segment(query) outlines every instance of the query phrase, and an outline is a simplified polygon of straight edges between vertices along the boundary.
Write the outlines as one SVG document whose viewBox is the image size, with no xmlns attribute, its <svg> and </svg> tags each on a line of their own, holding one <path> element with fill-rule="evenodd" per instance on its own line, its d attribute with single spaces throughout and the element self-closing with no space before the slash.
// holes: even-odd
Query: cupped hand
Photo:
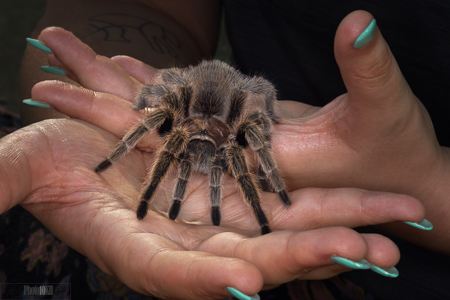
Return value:
<svg viewBox="0 0 450 300">
<path fill-rule="evenodd" d="M 327 278 L 349 269 L 332 263 L 332 257 L 338 256 L 357 261 L 365 258 L 372 263 L 386 269 L 392 267 L 399 259 L 398 250 L 392 242 L 380 235 L 361 235 L 346 227 L 383 223 L 397 220 L 418 222 L 424 218 L 423 205 L 412 197 L 387 193 L 378 193 L 346 188 L 334 189 L 307 188 L 291 192 L 292 207 L 285 209 L 274 194 L 262 193 L 263 207 L 267 212 L 273 229 L 291 229 L 253 238 L 259 227 L 231 178 L 224 180 L 223 221 L 220 227 L 210 225 L 206 177 L 198 175 L 192 179 L 177 223 L 163 216 L 171 201 L 173 182 L 170 176 L 160 188 L 147 217 L 139 222 L 135 214 L 141 185 L 153 160 L 153 151 L 162 141 L 153 133 L 135 149 L 102 174 L 97 174 L 92 171 L 131 126 L 137 124 L 143 115 L 131 109 L 131 101 L 144 80 L 151 80 L 157 70 L 126 57 L 117 57 L 113 60 L 99 56 L 69 33 L 57 28 L 44 30 L 39 38 L 51 48 L 55 54 L 49 57 L 50 64 L 64 68 L 68 76 L 86 88 L 55 82 L 43 82 L 33 89 L 33 99 L 48 103 L 59 111 L 89 123 L 73 120 L 52 120 L 24 130 L 17 135 L 22 136 L 21 161 L 28 166 L 30 175 L 23 188 L 14 190 L 11 194 L 20 193 L 23 205 L 40 219 L 49 229 L 75 249 L 86 255 L 105 271 L 114 275 L 135 290 L 165 298 L 223 297 L 228 295 L 225 287 L 231 286 L 247 294 L 254 294 L 264 285 L 268 288 L 296 278 L 309 279 Z M 19 144 L 11 137 L 10 143 Z"/>
<path fill-rule="evenodd" d="M 263 287 L 268 288 L 297 278 L 308 279 L 328 278 L 349 269 L 333 263 L 332 258 L 336 256 L 358 261 L 364 257 L 372 263 L 386 269 L 396 264 L 399 258 L 397 247 L 386 238 L 376 235 L 360 235 L 351 229 L 339 227 L 297 231 L 278 231 L 252 239 L 242 231 L 252 234 L 260 230 L 233 185 L 224 200 L 224 225 L 219 227 L 208 225 L 206 207 L 206 187 L 196 186 L 188 196 L 185 215 L 196 210 L 198 224 L 172 221 L 159 213 L 151 210 L 143 221 L 137 220 L 135 210 L 141 183 L 152 155 L 136 150 L 101 176 L 91 170 L 117 140 L 112 134 L 82 121 L 62 119 L 44 121 L 20 130 L 1 140 L 0 149 L 2 204 L 1 211 L 5 211 L 16 204 L 20 204 L 34 215 L 53 233 L 71 247 L 88 257 L 105 272 L 116 277 L 135 291 L 167 299 L 215 299 L 229 296 L 226 287 L 233 287 L 251 296 Z M 264 194 L 265 207 L 271 209 L 271 220 L 275 228 L 302 226 L 312 228 L 342 224 L 353 226 L 402 219 L 419 219 L 423 213 L 420 204 L 412 198 L 388 194 L 377 194 L 348 189 L 329 191 L 312 189 L 291 193 L 292 198 L 296 201 L 288 211 L 280 207 L 276 195 Z M 382 203 L 397 203 L 393 210 L 384 208 Z M 341 212 L 336 213 L 336 201 L 344 202 Z M 157 199 L 165 197 L 163 192 Z"/>
<path fill-rule="evenodd" d="M 450 241 L 447 233 L 450 227 L 448 202 L 449 154 L 448 148 L 442 147 L 438 144 L 430 117 L 422 104 L 412 92 L 387 44 L 378 28 L 374 27 L 373 37 L 368 44 L 360 48 L 354 48 L 355 40 L 374 19 L 368 12 L 356 11 L 347 16 L 341 23 L 335 37 L 335 57 L 348 92 L 340 96 L 321 109 L 294 103 L 286 103 L 283 108 L 286 117 L 292 118 L 277 128 L 279 134 L 275 137 L 277 146 L 278 163 L 288 180 L 291 190 L 306 187 L 336 187 L 349 186 L 372 190 L 387 191 L 411 195 L 422 201 L 426 209 L 426 218 L 435 225 L 432 232 L 419 232 L 393 224 L 382 228 L 419 245 L 450 254 Z M 291 163 L 296 158 L 296 164 Z"/>
</svg>

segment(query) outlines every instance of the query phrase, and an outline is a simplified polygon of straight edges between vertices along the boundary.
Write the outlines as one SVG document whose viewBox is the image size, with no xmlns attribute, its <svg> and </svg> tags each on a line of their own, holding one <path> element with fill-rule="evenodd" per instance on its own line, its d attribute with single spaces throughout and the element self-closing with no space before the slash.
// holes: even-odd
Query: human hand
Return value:
<svg viewBox="0 0 450 300">
<path fill-rule="evenodd" d="M 48 173 L 41 171 L 31 197 L 25 191 L 23 205 L 39 218 L 48 228 L 74 248 L 90 258 L 105 271 L 116 276 L 133 289 L 161 297 L 223 297 L 227 295 L 225 287 L 232 286 L 248 294 L 256 293 L 262 286 L 271 287 L 296 278 L 317 279 L 330 277 L 348 269 L 332 263 L 332 257 L 339 256 L 358 261 L 364 257 L 373 264 L 388 270 L 399 260 L 398 249 L 387 239 L 378 235 L 361 235 L 348 228 L 397 220 L 420 221 L 425 214 L 422 205 L 411 197 L 386 193 L 376 193 L 353 189 L 303 189 L 290 193 L 294 204 L 286 210 L 273 193 L 263 193 L 264 208 L 269 212 L 270 223 L 274 229 L 292 229 L 292 231 L 277 231 L 265 236 L 250 239 L 259 229 L 230 177 L 224 181 L 223 226 L 210 226 L 209 209 L 206 205 L 207 185 L 203 176 L 193 177 L 178 223 L 169 220 L 154 210 L 141 222 L 136 219 L 135 212 L 140 186 L 153 159 L 152 150 L 161 142 L 156 135 L 151 135 L 134 150 L 101 175 L 95 174 L 92 170 L 125 132 L 142 118 L 142 114 L 131 109 L 131 101 L 142 80 L 151 78 L 157 71 L 132 59 L 121 57 L 114 58 L 134 77 L 130 76 L 111 60 L 97 56 L 90 49 L 61 29 L 51 29 L 43 32 L 40 37 L 56 54 L 49 58 L 50 64 L 62 67 L 70 78 L 95 91 L 56 82 L 44 82 L 33 88 L 33 100 L 46 102 L 71 117 L 86 120 L 94 126 L 73 120 L 51 121 L 37 126 L 42 135 L 31 142 L 47 145 L 38 154 L 47 153 L 46 160 Z M 155 210 L 166 211 L 172 195 L 165 187 L 170 185 L 170 177 L 153 202 Z M 39 162 L 36 152 L 25 156 L 27 161 Z M 65 179 L 63 189 L 54 178 Z M 177 282 L 177 291 L 173 287 L 173 282 Z M 56 160 L 50 156 L 64 157 Z M 35 168 L 29 174 L 37 173 Z"/>
<path fill-rule="evenodd" d="M 279 146 L 275 150 L 279 167 L 288 181 L 289 188 L 294 190 L 305 187 L 340 187 L 349 186 L 372 190 L 381 190 L 411 195 L 422 201 L 426 207 L 427 217 L 435 226 L 432 232 L 418 232 L 398 224 L 384 225 L 383 229 L 419 245 L 450 254 L 448 197 L 449 159 L 449 148 L 441 147 L 437 142 L 432 123 L 426 110 L 410 89 L 379 30 L 374 26 L 374 36 L 365 47 L 355 49 L 354 44 L 357 38 L 374 18 L 366 12 L 358 11 L 347 16 L 340 25 L 337 31 L 335 41 L 335 56 L 348 92 L 338 97 L 323 108 L 312 107 L 300 103 L 284 102 L 281 108 L 285 117 L 290 118 L 278 127 L 274 143 Z"/>
</svg>

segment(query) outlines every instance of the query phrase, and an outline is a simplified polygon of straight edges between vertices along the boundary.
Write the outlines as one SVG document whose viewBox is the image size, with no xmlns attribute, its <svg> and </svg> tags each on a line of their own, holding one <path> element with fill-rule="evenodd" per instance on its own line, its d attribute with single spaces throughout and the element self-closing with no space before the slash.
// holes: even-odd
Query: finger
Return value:
<svg viewBox="0 0 450 300">
<path fill-rule="evenodd" d="M 348 15 L 340 24 L 335 37 L 335 56 L 348 92 L 348 97 L 351 108 L 355 110 L 360 120 L 379 120 L 378 124 L 382 124 L 388 120 L 388 125 L 408 115 L 411 109 L 414 96 L 402 74 L 396 61 L 381 33 L 377 27 L 372 15 L 363 11 L 357 11 Z"/>
<path fill-rule="evenodd" d="M 44 42 L 54 53 L 55 57 L 50 56 L 50 62 L 52 62 L 68 71 L 68 75 L 85 87 L 97 91 L 104 92 L 116 95 L 130 101 L 134 99 L 136 91 L 140 88 L 140 84 L 132 78 L 118 65 L 108 58 L 103 56 L 98 55 L 88 46 L 82 42 L 71 33 L 61 28 L 55 27 L 51 27 L 42 31 L 38 39 Z"/>
<path fill-rule="evenodd" d="M 268 208 L 275 217 L 271 220 L 271 224 L 274 229 L 283 229 L 306 230 L 331 226 L 343 226 L 353 228 L 362 226 L 382 224 L 398 221 L 421 222 L 425 216 L 425 209 L 422 203 L 417 199 L 411 196 L 384 192 L 375 192 L 358 189 L 348 188 L 325 189 L 313 188 L 305 188 L 289 193 L 293 204 L 287 209 L 279 204 L 277 199 L 268 203 L 274 203 L 273 206 Z M 276 198 L 276 195 L 267 194 L 272 196 Z"/>
<path fill-rule="evenodd" d="M 143 84 L 146 84 L 153 81 L 156 76 L 158 72 L 158 69 L 152 67 L 138 60 L 128 56 L 122 55 L 119 56 L 115 56 L 110 59 L 115 62 L 131 76 Z"/>
<path fill-rule="evenodd" d="M 368 251 L 365 258 L 372 264 L 384 269 L 388 269 L 394 266 L 399 262 L 400 258 L 400 252 L 398 248 L 393 241 L 381 235 L 377 234 L 362 234 L 368 246 Z"/>
<path fill-rule="evenodd" d="M 142 117 L 142 113 L 133 109 L 131 103 L 111 94 L 96 92 L 80 87 L 58 81 L 44 81 L 35 85 L 32 90 L 32 99 L 46 103 L 50 105 L 60 112 L 72 118 L 83 120 L 99 127 L 115 135 L 120 138 L 129 129 L 133 126 L 139 123 Z"/>
<path fill-rule="evenodd" d="M 56 57 L 55 55 L 49 55 L 48 58 L 48 63 L 50 67 L 56 67 L 64 71 L 66 77 L 70 79 L 76 83 L 76 84 L 80 84 L 80 80 L 74 72 L 69 69 L 71 68 L 68 67 L 57 58 Z"/>
<path fill-rule="evenodd" d="M 106 263 L 111 272 L 132 289 L 143 294 L 149 294 L 164 299 L 217 299 L 231 297 L 225 288 L 232 287 L 248 295 L 256 294 L 261 288 L 263 283 L 261 273 L 252 264 L 239 259 L 219 257 L 201 251 L 186 251 L 174 243 L 160 236 L 146 233 L 135 233 L 125 235 L 106 250 L 105 257 L 109 257 Z M 175 281 L 176 289 L 172 288 Z"/>
<path fill-rule="evenodd" d="M 398 264 L 400 257 L 400 253 L 398 248 L 392 241 L 381 235 L 377 234 L 362 234 L 361 236 L 364 238 L 367 244 L 367 252 L 364 259 L 370 263 L 372 271 L 387 277 L 394 277 L 398 276 L 398 270 L 394 267 Z M 326 278 L 331 274 L 337 275 L 343 272 L 352 270 L 351 268 L 347 268 L 338 264 L 335 264 L 315 269 L 311 271 L 306 275 L 311 279 L 319 279 Z"/>
<path fill-rule="evenodd" d="M 279 231 L 255 238 L 250 238 L 230 232 L 218 234 L 206 240 L 195 249 L 221 256 L 239 258 L 249 262 L 260 270 L 266 285 L 276 285 L 290 281 L 300 276 L 304 279 L 321 279 L 328 278 L 349 270 L 347 267 L 337 266 L 331 258 L 338 256 L 357 262 L 366 257 L 369 252 L 368 244 L 363 236 L 350 229 L 342 227 L 332 227 L 300 232 L 290 231 Z M 397 253 L 393 258 L 383 261 L 383 266 L 387 266 L 387 261 L 394 264 L 400 259 L 394 243 L 382 241 L 371 253 L 370 258 L 375 263 L 382 262 L 377 256 L 382 258 L 382 253 L 389 255 Z M 314 270 L 322 268 L 321 278 L 317 278 L 318 274 L 310 273 Z M 388 240 L 380 235 L 379 240 Z"/>
</svg>

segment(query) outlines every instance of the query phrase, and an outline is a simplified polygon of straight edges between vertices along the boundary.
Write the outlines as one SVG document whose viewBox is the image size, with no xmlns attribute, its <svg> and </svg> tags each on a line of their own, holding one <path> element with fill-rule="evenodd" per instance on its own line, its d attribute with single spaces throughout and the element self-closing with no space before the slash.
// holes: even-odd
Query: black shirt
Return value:
<svg viewBox="0 0 450 300">
<path fill-rule="evenodd" d="M 427 108 L 433 122 L 439 142 L 444 146 L 450 146 L 450 96 L 447 91 L 450 83 L 450 2 L 445 0 L 371 1 L 335 1 L 313 0 L 306 1 L 292 0 L 268 0 L 264 1 L 250 0 L 224 0 L 227 31 L 236 64 L 244 73 L 263 75 L 275 84 L 279 92 L 278 98 L 284 100 L 295 100 L 321 107 L 346 91 L 333 52 L 334 36 L 338 25 L 345 16 L 354 10 L 363 9 L 372 13 L 383 35 L 390 47 L 411 89 Z"/>
<path fill-rule="evenodd" d="M 450 146 L 450 97 L 448 93 L 450 82 L 450 1 L 428 0 L 389 1 L 377 0 L 351 0 L 337 1 L 311 0 L 307 1 L 291 0 L 224 0 L 227 33 L 233 52 L 234 63 L 242 72 L 252 75 L 262 75 L 274 83 L 278 91 L 278 99 L 299 101 L 318 106 L 323 106 L 346 91 L 333 53 L 334 35 L 341 20 L 352 11 L 362 9 L 372 13 L 382 34 L 389 45 L 411 89 L 427 108 L 433 122 L 439 142 L 444 146 Z M 354 271 L 342 275 L 369 291 L 370 295 L 380 299 L 450 299 L 450 257 L 426 250 L 393 237 L 403 255 L 398 266 L 400 276 L 396 279 L 390 279 L 371 272 Z M 359 231 L 370 231 L 374 232 L 374 228 L 363 228 Z"/>
</svg>

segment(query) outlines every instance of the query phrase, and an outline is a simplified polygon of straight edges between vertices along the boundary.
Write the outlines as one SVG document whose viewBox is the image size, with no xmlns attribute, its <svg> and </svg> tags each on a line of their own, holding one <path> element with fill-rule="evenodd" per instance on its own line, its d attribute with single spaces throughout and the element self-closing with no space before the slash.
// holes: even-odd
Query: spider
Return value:
<svg viewBox="0 0 450 300">
<path fill-rule="evenodd" d="M 158 152 L 156 160 L 150 172 L 148 182 L 143 191 L 137 211 L 137 218 L 141 220 L 146 216 L 149 203 L 156 189 L 172 165 L 177 165 L 179 172 L 171 206 L 168 214 L 170 219 L 175 220 L 178 216 L 190 176 L 194 170 L 209 176 L 211 211 L 211 220 L 214 225 L 221 225 L 221 182 L 224 172 L 232 175 L 236 180 L 244 197 L 250 205 L 261 228 L 261 235 L 271 231 L 265 214 L 260 205 L 260 195 L 255 174 L 249 171 L 247 160 L 244 154 L 244 148 L 248 146 L 256 153 L 258 160 L 258 171 L 262 180 L 272 192 L 278 193 L 283 204 L 287 207 L 291 204 L 283 180 L 279 175 L 271 152 L 271 139 L 272 123 L 280 121 L 275 112 L 276 94 L 273 85 L 263 78 L 246 76 L 227 64 L 216 60 L 202 62 L 198 65 L 185 68 L 172 68 L 163 70 L 152 84 L 144 85 L 138 93 L 133 108 L 138 111 L 150 107 L 152 111 L 144 117 L 141 123 L 127 133 L 110 155 L 95 168 L 95 172 L 100 173 L 109 167 L 125 153 L 136 146 L 145 133 L 156 128 L 165 142 Z"/>
</svg>

